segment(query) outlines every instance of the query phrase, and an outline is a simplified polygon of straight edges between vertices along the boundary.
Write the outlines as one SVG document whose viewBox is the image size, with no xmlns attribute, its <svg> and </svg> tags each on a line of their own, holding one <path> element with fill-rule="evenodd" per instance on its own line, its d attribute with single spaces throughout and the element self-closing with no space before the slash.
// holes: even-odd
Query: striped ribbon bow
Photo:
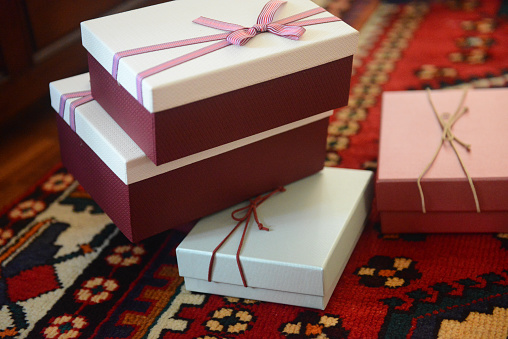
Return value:
<svg viewBox="0 0 508 339">
<path fill-rule="evenodd" d="M 250 201 L 249 205 L 235 210 L 231 214 L 232 218 L 238 223 L 213 251 L 212 254 L 209 265 L 208 276 L 208 281 L 211 282 L 212 270 L 216 253 L 243 222 L 245 223 L 241 239 L 237 250 L 236 259 L 242 281 L 244 286 L 248 288 L 241 263 L 239 258 L 248 225 L 252 216 L 257 224 L 259 229 L 262 230 L 269 231 L 269 229 L 263 226 L 263 224 L 259 221 L 257 213 L 257 207 L 269 198 L 278 192 L 285 192 L 285 187 L 280 187 L 265 195 L 261 195 Z M 237 214 L 246 210 L 246 214 L 242 217 L 238 217 Z"/>
<path fill-rule="evenodd" d="M 203 17 L 200 17 L 192 22 L 210 27 L 231 32 L 226 39 L 231 44 L 242 46 L 259 33 L 268 32 L 293 40 L 297 40 L 304 34 L 305 30 L 303 27 L 286 25 L 279 23 L 272 23 L 274 16 L 277 11 L 286 1 L 275 0 L 267 3 L 262 10 L 255 25 L 250 28 L 246 28 L 242 26 Z"/>
<path fill-rule="evenodd" d="M 192 22 L 225 31 L 224 33 L 170 42 L 133 49 L 115 53 L 113 58 L 112 75 L 116 81 L 118 77 L 118 68 L 121 58 L 151 52 L 213 41 L 218 41 L 218 42 L 181 56 L 150 68 L 138 74 L 136 78 L 137 100 L 143 106 L 142 85 L 142 81 L 146 78 L 153 75 L 186 62 L 234 44 L 235 45 L 242 46 L 259 33 L 268 32 L 293 40 L 298 40 L 305 31 L 304 26 L 340 21 L 343 21 L 335 16 L 329 17 L 312 19 L 301 21 L 300 20 L 326 11 L 322 8 L 316 8 L 273 22 L 274 15 L 277 11 L 286 1 L 280 0 L 270 0 L 263 8 L 259 16 L 255 25 L 249 28 L 238 25 L 207 18 L 203 17 L 197 18 Z"/>
<path fill-rule="evenodd" d="M 76 132 L 75 115 L 75 111 L 77 107 L 93 100 L 92 96 L 91 91 L 78 91 L 80 92 L 75 92 L 64 94 L 60 97 L 59 112 L 60 116 L 63 120 L 64 116 L 65 107 L 67 100 L 74 98 L 79 98 L 79 99 L 72 101 L 70 105 L 69 114 L 69 124 L 72 130 Z"/>
</svg>

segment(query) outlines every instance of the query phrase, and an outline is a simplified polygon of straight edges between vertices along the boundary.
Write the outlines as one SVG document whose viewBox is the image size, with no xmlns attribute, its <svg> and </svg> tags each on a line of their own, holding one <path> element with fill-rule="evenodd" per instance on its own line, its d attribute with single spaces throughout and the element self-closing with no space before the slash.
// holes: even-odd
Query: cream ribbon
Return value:
<svg viewBox="0 0 508 339">
<path fill-rule="evenodd" d="M 426 92 L 428 100 L 435 115 L 439 122 L 442 129 L 441 141 L 431 160 L 427 165 L 420 175 L 417 180 L 422 206 L 422 212 L 426 214 L 425 200 L 423 190 L 421 184 L 421 180 L 431 167 L 438 155 L 444 143 L 448 141 L 455 153 L 466 176 L 470 185 L 475 202 L 477 213 L 481 212 L 476 190 L 471 177 L 464 164 L 462 159 L 459 154 L 454 143 L 456 142 L 470 152 L 471 145 L 463 142 L 454 135 L 451 129 L 455 123 L 462 115 L 468 111 L 468 108 L 463 106 L 467 93 L 468 88 L 465 88 L 456 111 L 450 118 L 448 113 L 438 114 L 431 97 L 431 91 L 427 88 Z"/>
</svg>

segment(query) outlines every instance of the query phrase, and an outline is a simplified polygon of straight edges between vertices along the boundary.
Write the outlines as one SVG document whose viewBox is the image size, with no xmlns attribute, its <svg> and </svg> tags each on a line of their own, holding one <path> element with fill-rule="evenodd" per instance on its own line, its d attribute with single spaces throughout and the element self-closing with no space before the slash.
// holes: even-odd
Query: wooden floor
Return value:
<svg viewBox="0 0 508 339">
<path fill-rule="evenodd" d="M 0 210 L 2 210 L 13 201 L 18 198 L 34 185 L 47 173 L 60 162 L 59 145 L 55 120 L 56 116 L 49 103 L 49 98 L 43 100 L 28 112 L 21 113 L 17 119 L 0 130 Z"/>
</svg>

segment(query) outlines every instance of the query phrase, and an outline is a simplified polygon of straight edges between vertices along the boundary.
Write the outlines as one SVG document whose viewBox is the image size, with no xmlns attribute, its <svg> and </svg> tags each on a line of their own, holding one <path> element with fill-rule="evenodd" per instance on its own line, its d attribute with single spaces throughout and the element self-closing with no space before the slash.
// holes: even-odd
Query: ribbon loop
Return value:
<svg viewBox="0 0 508 339">
<path fill-rule="evenodd" d="M 272 0 L 265 4 L 265 5 L 259 15 L 257 20 L 257 24 L 264 25 L 272 22 L 277 11 L 282 5 L 286 3 L 286 1 L 280 0 Z"/>
<path fill-rule="evenodd" d="M 285 187 L 280 187 L 265 195 L 261 195 L 249 201 L 249 205 L 243 207 L 235 210 L 231 213 L 231 217 L 238 223 L 213 251 L 212 254 L 209 265 L 208 276 L 208 281 L 211 282 L 212 269 L 216 253 L 226 241 L 244 221 L 245 223 L 241 239 L 236 254 L 236 259 L 242 281 L 244 286 L 247 287 L 247 283 L 245 277 L 239 257 L 244 240 L 247 228 L 251 218 L 253 216 L 255 221 L 258 226 L 259 230 L 269 231 L 259 220 L 257 212 L 257 207 L 277 192 L 285 192 Z M 245 210 L 247 211 L 243 217 L 238 217 L 237 214 Z"/>
</svg>

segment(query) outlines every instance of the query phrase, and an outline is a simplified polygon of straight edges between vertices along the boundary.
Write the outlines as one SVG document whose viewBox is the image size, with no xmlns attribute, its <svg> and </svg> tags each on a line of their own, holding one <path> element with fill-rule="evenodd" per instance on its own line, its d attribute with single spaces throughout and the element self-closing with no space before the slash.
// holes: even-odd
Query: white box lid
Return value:
<svg viewBox="0 0 508 339">
<path fill-rule="evenodd" d="M 125 184 L 131 184 L 215 156 L 299 127 L 329 117 L 333 111 L 328 111 L 244 138 L 200 152 L 157 166 L 150 160 L 136 144 L 96 101 L 92 101 L 75 108 L 75 118 L 76 132 L 81 138 Z M 90 90 L 89 73 L 79 75 L 50 83 L 51 106 L 59 113 L 60 99 L 63 94 Z M 65 102 L 64 120 L 70 125 L 69 111 L 71 102 L 80 98 L 73 98 Z"/>
<path fill-rule="evenodd" d="M 314 67 L 352 55 L 356 48 L 359 33 L 344 22 L 338 21 L 304 27 L 306 31 L 299 40 L 295 41 L 268 33 L 257 35 L 244 46 L 232 45 L 154 75 L 143 80 L 142 93 L 144 107 L 150 112 L 157 112 L 221 94 Z M 146 46 L 223 33 L 222 31 L 191 22 L 201 16 L 249 27 L 254 25 L 260 12 L 268 0 L 235 1 L 231 0 L 179 0 L 86 21 L 81 24 L 83 47 L 111 74 L 115 53 Z M 185 54 L 215 43 L 208 42 L 127 57 L 120 59 L 117 81 L 136 99 L 136 77 L 140 72 Z M 274 20 L 282 19 L 320 6 L 308 0 L 290 0 L 277 11 Z M 323 12 L 307 19 L 331 17 L 331 13 Z"/>
<path fill-rule="evenodd" d="M 322 296 L 335 285 L 347 262 L 362 230 L 370 208 L 372 192 L 372 175 L 370 171 L 329 168 L 324 168 L 321 172 L 286 186 L 286 192 L 274 194 L 257 208 L 259 219 L 270 231 L 259 230 L 256 224 L 251 220 L 241 252 L 240 259 L 246 279 L 249 288 L 260 288 Z M 231 212 L 248 204 L 242 203 L 200 220 L 177 248 L 177 257 L 179 272 L 182 277 L 207 280 L 209 264 L 212 252 L 237 223 L 231 218 Z M 212 275 L 213 282 L 243 285 L 236 261 L 236 254 L 243 229 L 237 229 L 218 251 L 215 258 Z"/>
</svg>

